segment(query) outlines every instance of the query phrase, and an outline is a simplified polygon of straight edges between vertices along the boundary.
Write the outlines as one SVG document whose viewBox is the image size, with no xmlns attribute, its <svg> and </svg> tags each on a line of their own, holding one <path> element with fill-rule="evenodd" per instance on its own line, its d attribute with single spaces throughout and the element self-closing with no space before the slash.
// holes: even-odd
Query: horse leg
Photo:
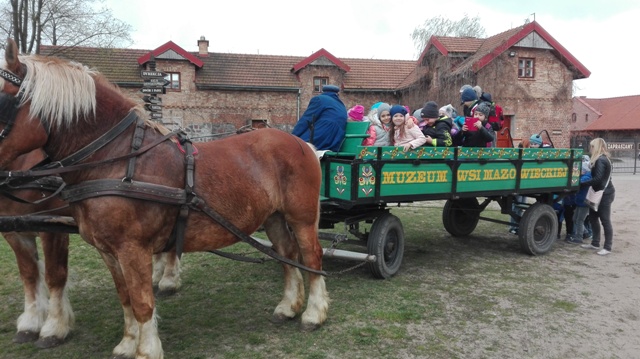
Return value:
<svg viewBox="0 0 640 359">
<path fill-rule="evenodd" d="M 112 256 L 107 254 L 102 254 L 114 278 L 125 316 L 125 334 L 122 341 L 113 351 L 114 358 L 129 358 L 135 354 L 135 359 L 163 359 L 163 352 L 161 342 L 158 334 L 153 290 L 151 281 L 152 273 L 152 254 L 150 249 L 132 246 L 126 246 Z M 129 238 L 129 242 L 135 243 L 134 238 Z"/>
<path fill-rule="evenodd" d="M 273 312 L 272 321 L 276 323 L 280 323 L 293 318 L 300 312 L 304 303 L 305 290 L 303 277 L 299 269 L 283 263 L 284 275 L 284 293 L 282 299 Z M 264 224 L 265 232 L 277 253 L 287 258 L 297 261 L 299 256 L 298 248 L 281 214 L 275 213 L 266 220 Z"/>
<path fill-rule="evenodd" d="M 29 233 L 20 233 L 12 232 L 3 234 L 15 254 L 25 294 L 24 312 L 18 317 L 17 324 L 17 332 L 13 339 L 13 343 L 24 343 L 38 340 L 40 330 L 47 314 L 48 297 L 46 288 L 41 276 L 41 272 L 43 272 L 42 263 L 38 261 L 38 254 L 35 237 L 35 234 Z"/>
<path fill-rule="evenodd" d="M 158 253 L 153 255 L 153 264 L 152 283 L 154 290 L 158 289 L 159 283 L 162 279 L 165 269 L 166 263 L 166 259 L 165 252 L 161 252 L 163 253 Z"/>
<path fill-rule="evenodd" d="M 157 296 L 159 297 L 172 295 L 172 294 L 176 293 L 181 286 L 180 267 L 180 260 L 174 251 L 158 253 L 153 256 L 154 261 L 152 282 L 153 282 L 154 289 L 157 288 Z"/>
<path fill-rule="evenodd" d="M 119 264 L 116 258 L 109 254 L 99 251 L 113 278 L 118 295 L 123 309 L 124 319 L 124 334 L 122 340 L 114 349 L 112 359 L 129 359 L 134 358 L 136 352 L 139 333 L 138 324 L 134 316 L 130 301 L 128 289 Z"/>
<path fill-rule="evenodd" d="M 42 233 L 40 234 L 45 261 L 45 276 L 50 295 L 49 300 L 48 316 L 40 332 L 40 339 L 36 342 L 36 346 L 40 348 L 51 348 L 62 344 L 74 325 L 74 315 L 67 294 L 66 288 L 68 273 L 68 255 L 69 235 L 65 233 Z"/>
<path fill-rule="evenodd" d="M 327 317 L 329 302 L 329 298 L 323 275 L 308 273 L 309 283 L 309 293 L 306 310 L 304 312 L 301 319 L 301 328 L 305 331 L 315 330 L 323 324 Z M 302 263 L 307 267 L 318 270 L 322 270 L 322 261 L 323 251 L 318 241 L 318 232 L 317 221 L 298 223 L 291 225 L 302 259 Z"/>
</svg>

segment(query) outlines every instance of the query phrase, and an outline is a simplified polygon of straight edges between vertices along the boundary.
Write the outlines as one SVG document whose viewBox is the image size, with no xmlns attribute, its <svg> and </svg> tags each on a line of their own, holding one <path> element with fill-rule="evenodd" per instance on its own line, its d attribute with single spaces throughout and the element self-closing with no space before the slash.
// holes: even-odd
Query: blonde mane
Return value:
<svg viewBox="0 0 640 359">
<path fill-rule="evenodd" d="M 96 87 L 93 76 L 99 73 L 75 62 L 68 62 L 60 59 L 31 55 L 33 56 L 23 56 L 19 59 L 27 68 L 26 75 L 20 88 L 23 97 L 20 106 L 31 100 L 30 114 L 31 118 L 39 118 L 48 122 L 50 126 L 70 126 L 74 120 L 81 116 L 95 115 L 96 103 Z"/>
</svg>

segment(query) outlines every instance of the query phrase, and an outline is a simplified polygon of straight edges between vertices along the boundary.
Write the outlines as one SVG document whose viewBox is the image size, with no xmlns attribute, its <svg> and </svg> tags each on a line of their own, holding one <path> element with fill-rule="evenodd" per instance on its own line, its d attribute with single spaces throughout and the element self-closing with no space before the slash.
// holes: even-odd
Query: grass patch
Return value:
<svg viewBox="0 0 640 359">
<path fill-rule="evenodd" d="M 521 251 L 516 237 L 506 233 L 509 227 L 481 221 L 474 233 L 465 238 L 453 238 L 443 229 L 441 207 L 416 205 L 391 209 L 403 222 L 406 241 L 404 262 L 398 274 L 389 280 L 375 280 L 365 266 L 327 279 L 327 286 L 332 300 L 328 320 L 322 328 L 312 333 L 299 332 L 297 320 L 277 326 L 268 320 L 282 293 L 282 269 L 274 260 L 261 265 L 236 262 L 205 253 L 188 253 L 183 258 L 183 288 L 174 296 L 157 300 L 159 330 L 166 358 L 301 358 L 316 359 L 349 357 L 386 358 L 404 357 L 453 358 L 510 356 L 517 344 L 513 341 L 495 341 L 495 333 L 509 333 L 536 326 L 552 331 L 556 328 L 545 322 L 560 322 L 559 314 L 577 312 L 578 304 L 556 296 L 563 284 L 581 274 L 559 266 L 553 252 L 545 256 L 531 257 Z M 23 293 L 13 254 L 5 241 L 0 242 L 0 343 L 3 349 L 0 358 L 65 358 L 107 358 L 121 339 L 123 322 L 121 308 L 109 273 L 95 250 L 76 236 L 72 236 L 70 259 L 70 299 L 76 315 L 76 327 L 69 341 L 58 348 L 42 351 L 28 345 L 11 344 L 17 317 L 23 309 Z M 326 259 L 323 266 L 330 272 L 337 272 L 353 266 L 354 262 Z M 497 211 L 486 210 L 482 216 L 507 219 Z M 232 250 L 240 252 L 254 251 L 247 246 L 239 245 Z M 532 338 L 545 336 L 532 328 Z M 581 261 L 580 254 L 574 254 L 574 260 Z M 345 232 L 337 225 L 335 231 Z M 539 313 L 530 318 L 527 313 Z"/>
</svg>

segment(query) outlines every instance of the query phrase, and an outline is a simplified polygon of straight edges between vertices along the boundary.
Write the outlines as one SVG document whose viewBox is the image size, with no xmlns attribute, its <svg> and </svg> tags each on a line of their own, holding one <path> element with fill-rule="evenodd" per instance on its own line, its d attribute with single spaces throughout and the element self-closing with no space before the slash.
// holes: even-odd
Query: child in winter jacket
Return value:
<svg viewBox="0 0 640 359">
<path fill-rule="evenodd" d="M 411 149 L 414 149 L 422 145 L 426 142 L 426 137 L 412 121 L 407 121 L 406 116 L 408 112 L 402 105 L 393 105 L 390 110 L 393 125 L 390 132 L 390 137 L 393 142 L 393 146 L 403 147 L 405 152 Z"/>
<path fill-rule="evenodd" d="M 589 207 L 584 203 L 590 185 L 583 185 L 583 183 L 591 180 L 590 159 L 588 155 L 584 155 L 582 161 L 582 168 L 580 180 L 581 186 L 575 197 L 576 201 L 576 206 L 573 217 L 573 224 L 574 222 L 573 231 L 571 237 L 567 239 L 567 243 L 578 244 L 583 244 L 584 225 L 585 219 L 589 213 Z"/>
</svg>

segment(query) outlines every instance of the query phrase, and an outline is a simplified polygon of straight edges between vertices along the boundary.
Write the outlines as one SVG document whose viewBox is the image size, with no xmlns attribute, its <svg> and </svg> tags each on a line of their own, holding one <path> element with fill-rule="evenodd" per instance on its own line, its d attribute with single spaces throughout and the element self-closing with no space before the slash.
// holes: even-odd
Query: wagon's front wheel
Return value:
<svg viewBox="0 0 640 359">
<path fill-rule="evenodd" d="M 374 221 L 369 234 L 367 243 L 368 249 L 368 254 L 377 256 L 375 262 L 368 263 L 369 269 L 376 278 L 386 279 L 391 277 L 396 274 L 399 269 L 402 262 L 404 251 L 404 233 L 402 225 L 399 218 L 389 213 L 385 213 Z"/>
<path fill-rule="evenodd" d="M 480 210 L 478 200 L 474 197 L 472 198 L 463 198 L 454 200 L 448 199 L 443 209 L 443 224 L 448 233 L 456 237 L 466 236 L 472 233 L 475 229 L 478 223 L 480 215 Z"/>
<path fill-rule="evenodd" d="M 526 253 L 533 255 L 544 254 L 550 250 L 557 237 L 558 225 L 558 221 L 556 212 L 550 205 L 542 203 L 535 203 L 528 208 L 524 213 L 520 221 L 518 234 L 521 246 Z"/>
</svg>

